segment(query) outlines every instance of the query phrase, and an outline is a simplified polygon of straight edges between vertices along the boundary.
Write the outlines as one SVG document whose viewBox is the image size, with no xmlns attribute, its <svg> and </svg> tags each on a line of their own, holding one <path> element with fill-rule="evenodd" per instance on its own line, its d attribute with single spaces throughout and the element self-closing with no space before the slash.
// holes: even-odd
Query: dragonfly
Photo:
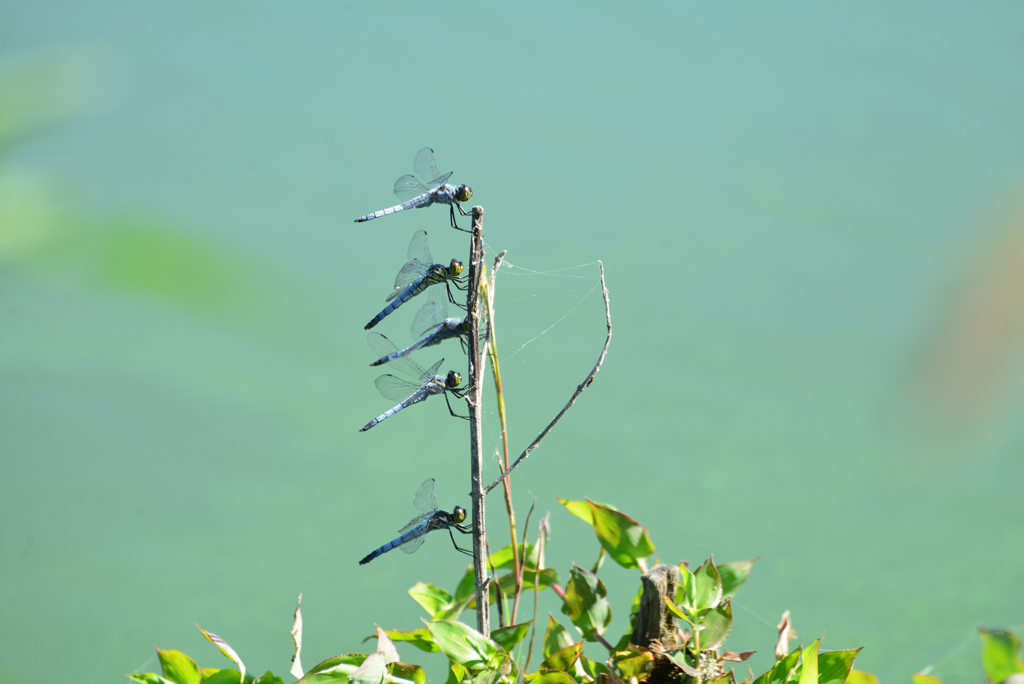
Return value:
<svg viewBox="0 0 1024 684">
<path fill-rule="evenodd" d="M 407 253 L 408 260 L 400 270 L 395 279 L 394 290 L 386 299 L 389 304 L 363 328 L 369 331 L 400 305 L 434 285 L 445 284 L 449 301 L 456 304 L 451 292 L 451 285 L 460 290 L 464 290 L 465 277 L 459 277 L 464 267 L 460 261 L 453 258 L 448 266 L 434 263 L 428 245 L 427 232 L 422 230 L 416 232 L 410 242 Z"/>
<path fill-rule="evenodd" d="M 451 513 L 437 509 L 435 498 L 435 480 L 431 478 L 421 484 L 414 497 L 414 507 L 424 512 L 414 518 L 400 530 L 400 536 L 375 550 L 358 562 L 362 565 L 398 546 L 407 554 L 413 553 L 421 547 L 428 533 L 434 530 L 448 529 L 454 547 L 461 553 L 472 556 L 474 552 L 459 547 L 452 532 L 452 528 L 464 534 L 469 534 L 473 531 L 470 526 L 460 524 L 467 518 L 466 510 L 456 505 Z"/>
<path fill-rule="evenodd" d="M 448 395 L 450 394 L 461 399 L 470 388 L 459 389 L 462 379 L 460 374 L 453 370 L 449 371 L 446 376 L 436 374 L 444 360 L 443 357 L 426 371 L 408 355 L 392 359 L 392 364 L 405 374 L 418 379 L 415 383 L 389 374 L 381 375 L 374 381 L 378 391 L 386 398 L 400 403 L 372 420 L 358 431 L 366 431 L 403 409 L 423 401 L 433 395 L 444 394 L 451 416 L 469 420 L 468 416 L 461 416 L 452 409 Z M 399 350 L 396 345 L 382 334 L 370 332 L 367 338 L 371 348 L 380 357 L 388 356 Z"/>
<path fill-rule="evenodd" d="M 416 175 L 408 174 L 397 179 L 394 185 L 393 192 L 399 199 L 404 200 L 401 204 L 359 217 L 354 222 L 362 222 L 408 209 L 427 207 L 436 203 L 448 204 L 450 209 L 451 227 L 464 232 L 472 232 L 457 226 L 455 212 L 456 208 L 462 216 L 467 216 L 460 203 L 468 201 L 472 196 L 472 189 L 467 185 L 463 184 L 456 187 L 446 182 L 454 172 L 441 173 L 436 166 L 433 149 L 425 146 L 416 153 L 413 163 L 413 170 Z"/>
<path fill-rule="evenodd" d="M 414 318 L 410 331 L 415 342 L 411 345 L 383 356 L 372 362 L 370 366 L 378 366 L 411 353 L 424 347 L 436 345 L 447 339 L 458 338 L 465 344 L 465 340 L 468 335 L 468 325 L 465 318 L 448 318 L 447 313 L 447 302 L 442 298 L 435 296 L 439 289 L 435 288 Z"/>
</svg>

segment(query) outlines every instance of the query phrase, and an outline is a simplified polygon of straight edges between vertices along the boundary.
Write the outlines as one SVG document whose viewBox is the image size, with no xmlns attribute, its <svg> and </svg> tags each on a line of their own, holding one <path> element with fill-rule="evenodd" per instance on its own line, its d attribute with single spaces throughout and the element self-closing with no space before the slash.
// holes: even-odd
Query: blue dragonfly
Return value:
<svg viewBox="0 0 1024 684">
<path fill-rule="evenodd" d="M 400 403 L 376 417 L 358 431 L 366 431 L 403 409 L 426 400 L 431 396 L 439 394 L 444 395 L 451 416 L 469 420 L 467 416 L 461 416 L 452 409 L 448 395 L 450 394 L 461 399 L 470 388 L 459 389 L 462 379 L 460 374 L 451 369 L 445 376 L 435 374 L 445 359 L 441 359 L 426 371 L 408 355 L 392 359 L 392 365 L 410 377 L 418 378 L 415 383 L 389 374 L 381 375 L 374 381 L 378 391 L 386 398 Z M 366 337 L 371 348 L 378 357 L 388 356 L 399 350 L 385 335 L 372 332 Z"/>
<path fill-rule="evenodd" d="M 404 200 L 401 204 L 359 217 L 354 222 L 362 222 L 408 209 L 427 207 L 436 203 L 449 204 L 451 227 L 466 232 L 472 232 L 457 226 L 455 214 L 456 207 L 462 216 L 468 215 L 462 208 L 460 202 L 467 202 L 472 196 L 472 189 L 465 184 L 454 186 L 447 183 L 453 172 L 441 173 L 436 166 L 433 149 L 424 146 L 417 153 L 413 162 L 413 169 L 416 175 L 404 175 L 395 181 L 393 192 L 400 200 Z"/>
<path fill-rule="evenodd" d="M 434 263 L 429 250 L 426 231 L 416 231 L 410 242 L 407 253 L 408 260 L 400 270 L 395 279 L 394 290 L 386 299 L 389 304 L 363 328 L 369 331 L 400 305 L 434 285 L 445 284 L 449 301 L 456 304 L 451 292 L 451 285 L 460 290 L 464 290 L 465 277 L 460 276 L 464 267 L 460 261 L 453 258 L 448 266 Z"/>
<path fill-rule="evenodd" d="M 410 330 L 414 343 L 402 349 L 392 352 L 373 361 L 370 365 L 377 366 L 404 356 L 424 347 L 436 345 L 447 339 L 458 338 L 464 343 L 468 333 L 468 326 L 465 318 L 448 318 L 447 313 L 447 301 L 435 294 L 440 290 L 436 287 L 428 296 L 428 300 L 415 316 Z"/>
<path fill-rule="evenodd" d="M 414 504 L 422 513 L 414 518 L 400 530 L 400 536 L 378 548 L 360 560 L 358 564 L 365 564 L 396 547 L 400 547 L 405 553 L 410 554 L 418 550 L 425 540 L 427 533 L 436 530 L 447 529 L 457 551 L 473 557 L 473 552 L 459 547 L 452 532 L 452 528 L 464 534 L 469 534 L 473 531 L 470 526 L 461 524 L 467 517 L 466 510 L 456 505 L 451 513 L 437 509 L 435 497 L 435 480 L 431 477 L 421 485 L 414 496 Z"/>
</svg>

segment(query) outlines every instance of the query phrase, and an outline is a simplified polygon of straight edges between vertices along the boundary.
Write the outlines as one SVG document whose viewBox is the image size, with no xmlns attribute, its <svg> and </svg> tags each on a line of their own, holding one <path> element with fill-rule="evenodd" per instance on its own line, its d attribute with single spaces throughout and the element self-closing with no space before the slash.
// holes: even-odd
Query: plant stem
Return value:
<svg viewBox="0 0 1024 684">
<path fill-rule="evenodd" d="M 486 282 L 483 286 L 487 308 L 488 332 L 488 350 L 496 392 L 498 410 L 501 428 L 504 463 L 504 470 L 509 470 L 508 439 L 507 424 L 501 375 L 496 344 L 496 329 L 494 324 L 493 293 L 495 276 L 503 258 L 504 252 L 496 259 L 489 286 Z M 513 552 L 513 574 L 515 585 L 510 624 L 516 624 L 519 603 L 522 587 L 522 564 L 518 550 L 515 513 L 512 498 L 509 478 L 503 478 L 504 499 L 509 521 L 511 545 Z M 525 542 L 523 550 L 525 556 Z"/>
<path fill-rule="evenodd" d="M 481 287 L 484 249 L 482 235 L 482 220 L 484 209 L 475 205 L 472 209 L 472 238 L 468 272 L 467 300 L 469 375 L 469 391 L 466 396 L 468 405 L 471 442 L 471 484 L 475 594 L 477 606 L 477 630 L 486 637 L 490 635 L 489 600 L 489 579 L 486 566 L 487 557 L 486 546 L 485 505 L 486 492 L 483 488 L 482 463 L 482 429 L 481 410 L 484 355 L 479 336 L 481 318 L 479 295 Z"/>
</svg>

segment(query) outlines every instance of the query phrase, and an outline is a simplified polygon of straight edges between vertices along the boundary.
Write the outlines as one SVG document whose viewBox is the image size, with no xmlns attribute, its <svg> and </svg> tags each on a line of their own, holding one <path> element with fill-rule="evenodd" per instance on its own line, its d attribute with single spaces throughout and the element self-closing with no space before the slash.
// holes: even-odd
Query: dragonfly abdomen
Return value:
<svg viewBox="0 0 1024 684">
<path fill-rule="evenodd" d="M 428 206 L 433 202 L 432 194 L 428 193 L 427 192 L 406 202 L 362 216 L 356 219 L 355 222 L 363 222 L 408 209 L 417 208 Z"/>
<path fill-rule="evenodd" d="M 370 364 L 372 366 L 377 366 L 402 357 L 407 355 L 423 347 L 439 344 L 441 339 L 436 335 L 426 337 L 400 350 L 378 359 Z"/>
<path fill-rule="evenodd" d="M 365 564 L 371 561 L 377 557 L 403 544 L 412 539 L 424 534 L 428 531 L 428 525 L 425 524 L 418 527 L 385 544 L 369 554 L 358 562 L 361 564 Z"/>
<path fill-rule="evenodd" d="M 399 294 L 376 316 L 364 327 L 365 331 L 371 329 L 402 304 L 425 290 L 433 284 L 431 276 L 427 276 L 418 282 L 411 285 Z"/>
<path fill-rule="evenodd" d="M 428 384 L 407 399 L 396 406 L 386 411 L 372 420 L 358 431 L 366 431 L 403 409 L 407 407 L 423 401 L 430 396 L 444 391 L 443 379 L 439 390 L 436 386 L 436 381 L 432 381 L 433 384 Z"/>
</svg>

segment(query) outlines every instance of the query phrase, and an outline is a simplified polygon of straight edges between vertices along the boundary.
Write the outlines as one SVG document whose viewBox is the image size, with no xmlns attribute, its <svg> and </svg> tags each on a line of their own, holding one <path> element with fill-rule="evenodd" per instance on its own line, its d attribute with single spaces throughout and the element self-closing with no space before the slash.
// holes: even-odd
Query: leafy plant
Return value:
<svg viewBox="0 0 1024 684">
<path fill-rule="evenodd" d="M 290 673 L 302 683 L 327 682 L 426 684 L 426 673 L 421 665 L 402 661 L 397 645 L 446 658 L 448 684 L 554 684 L 646 682 L 733 683 L 737 680 L 731 664 L 744 661 L 755 652 L 724 650 L 734 622 L 732 600 L 748 578 L 756 559 L 717 565 L 710 556 L 694 569 L 688 565 L 647 567 L 656 550 L 644 525 L 614 507 L 589 501 L 558 501 L 593 530 L 598 543 L 596 563 L 589 569 L 573 564 L 562 577 L 544 561 L 551 529 L 548 515 L 537 524 L 535 542 L 519 541 L 509 473 L 519 466 L 592 382 L 606 355 L 612 332 L 608 293 L 600 266 L 608 333 L 597 363 L 560 412 L 514 462 L 510 462 L 494 315 L 495 276 L 505 253 L 498 255 L 488 280 L 483 262 L 482 209 L 474 206 L 467 307 L 469 366 L 466 400 L 469 407 L 472 461 L 474 562 L 452 589 L 419 581 L 407 592 L 426 613 L 422 626 L 407 630 L 376 628 L 377 650 L 333 656 L 305 671 L 301 664 L 301 596 L 292 631 L 296 651 Z M 860 649 L 820 651 L 821 639 L 789 649 L 794 635 L 787 611 L 780 623 L 774 665 L 761 675 L 744 680 L 753 684 L 877 684 L 872 675 L 852 669 Z M 237 668 L 201 668 L 181 651 L 157 649 L 163 672 L 128 675 L 136 682 L 187 684 L 264 684 L 283 681 L 270 672 L 254 678 L 234 650 L 215 634 L 201 630 Z M 489 354 L 502 430 L 503 474 L 486 487 L 481 478 L 480 409 L 484 359 Z M 981 631 L 985 644 L 984 667 L 990 682 L 999 682 L 1024 669 L 1019 658 L 1020 640 L 1005 630 Z M 501 483 L 512 543 L 489 553 L 482 514 L 484 497 Z M 634 597 L 610 597 L 599 573 L 606 559 L 625 569 L 638 571 L 643 585 Z M 539 595 L 547 590 L 556 596 L 564 619 L 538 615 Z M 627 610 L 628 626 L 622 634 L 609 634 L 613 611 Z M 533 594 L 533 617 L 519 621 L 520 603 L 529 592 Z M 476 610 L 476 629 L 458 620 L 466 610 Z M 498 627 L 491 632 L 490 605 L 498 610 Z M 649 625 L 657 626 L 657 637 L 649 634 Z"/>
</svg>

